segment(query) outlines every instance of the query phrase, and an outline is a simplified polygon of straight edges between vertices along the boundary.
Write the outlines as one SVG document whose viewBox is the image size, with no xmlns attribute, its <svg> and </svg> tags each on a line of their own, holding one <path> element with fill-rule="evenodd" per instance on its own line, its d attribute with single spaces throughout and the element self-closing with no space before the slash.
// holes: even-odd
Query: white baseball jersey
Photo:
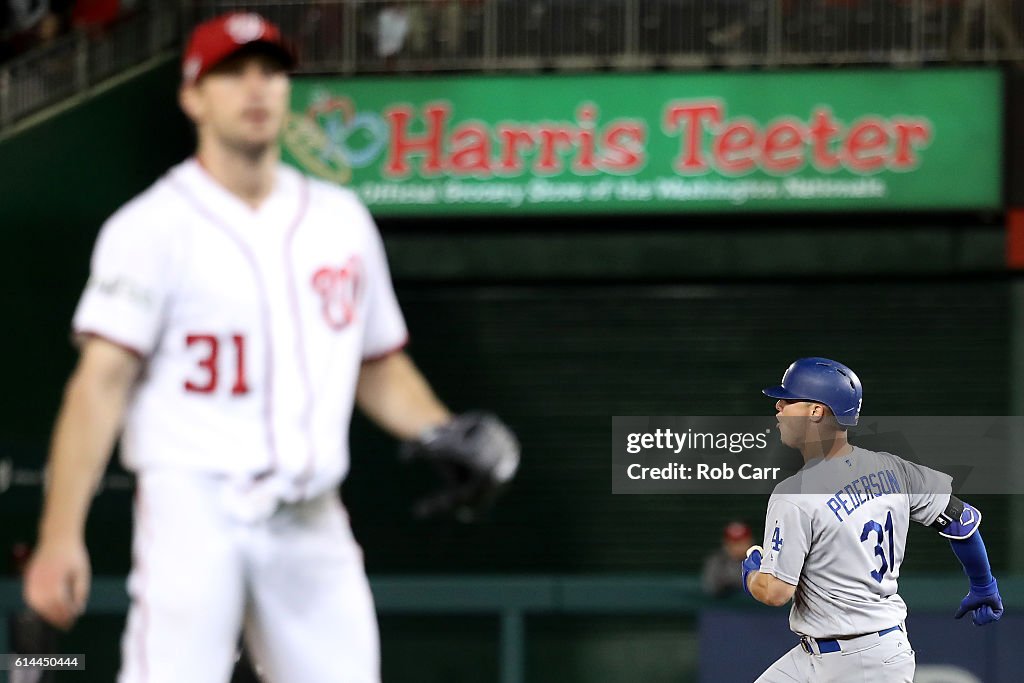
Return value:
<svg viewBox="0 0 1024 683">
<path fill-rule="evenodd" d="M 848 637 L 883 630 L 903 622 L 908 610 L 897 592 L 899 571 L 903 559 L 910 520 L 929 526 L 947 506 L 952 488 L 950 476 L 904 460 L 892 454 L 854 447 L 851 454 L 810 463 L 798 473 L 778 485 L 768 503 L 761 571 L 796 586 L 789 624 L 794 632 L 816 638 Z"/>
<path fill-rule="evenodd" d="M 361 362 L 402 347 L 408 334 L 392 287 L 380 236 L 367 210 L 351 192 L 306 177 L 281 164 L 272 193 L 256 211 L 222 187 L 193 158 L 177 166 L 109 219 L 102 229 L 92 259 L 91 276 L 73 319 L 77 335 L 99 335 L 134 350 L 146 364 L 126 417 L 122 445 L 124 466 L 137 472 L 172 467 L 273 482 L 273 498 L 285 500 L 308 499 L 337 486 L 349 469 L 348 429 Z"/>
</svg>

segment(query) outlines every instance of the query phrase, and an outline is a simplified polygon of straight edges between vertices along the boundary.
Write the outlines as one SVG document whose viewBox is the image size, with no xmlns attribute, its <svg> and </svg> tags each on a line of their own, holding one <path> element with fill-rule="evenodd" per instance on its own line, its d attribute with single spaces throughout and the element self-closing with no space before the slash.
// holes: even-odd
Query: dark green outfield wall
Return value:
<svg viewBox="0 0 1024 683">
<path fill-rule="evenodd" d="M 0 275 L 7 328 L 3 342 L 6 352 L 22 359 L 11 379 L 17 389 L 16 399 L 3 412 L 2 439 L 35 442 L 56 408 L 60 386 L 73 360 L 66 339 L 70 316 L 87 273 L 89 254 L 99 225 L 118 205 L 146 187 L 169 166 L 188 155 L 191 133 L 183 116 L 176 113 L 173 65 L 168 64 L 0 143 L 0 200 L 5 248 L 0 253 Z"/>
<path fill-rule="evenodd" d="M 1002 278 L 1002 229 L 996 219 L 936 215 L 924 217 L 741 217 L 725 223 L 711 218 L 585 219 L 517 223 L 383 224 L 399 295 L 414 335 L 410 352 L 454 409 L 491 407 L 506 417 L 523 438 L 524 462 L 521 476 L 493 516 L 478 526 L 413 523 L 408 516 L 409 500 L 426 485 L 421 472 L 401 470 L 394 461 L 394 444 L 359 418 L 354 429 L 354 471 L 343 490 L 371 572 L 507 572 L 695 571 L 729 517 L 742 516 L 759 528 L 764 499 L 609 495 L 610 414 L 763 413 L 772 407 L 758 392 L 799 355 L 832 355 L 857 368 L 867 387 L 864 412 L 879 414 L 1003 414 L 1009 411 L 1010 287 Z M 174 105 L 175 68 L 169 64 L 0 144 L 0 183 L 5 241 L 0 263 L 4 308 L 5 407 L 0 413 L 1 455 L 28 471 L 39 468 L 63 383 L 74 359 L 65 337 L 96 232 L 104 217 L 190 151 L 190 132 Z M 127 571 L 130 493 L 109 491 L 98 498 L 88 531 L 97 574 Z M 0 553 L 18 539 L 32 540 L 40 490 L 18 486 L 0 496 Z M 947 547 L 915 528 L 908 570 L 954 569 Z M 1005 499 L 982 503 L 995 566 L 1008 561 L 1002 530 L 1008 517 Z M 422 630 L 415 620 L 390 620 L 383 625 L 386 638 L 422 644 Z M 486 667 L 492 661 L 491 630 L 471 628 L 476 640 L 452 627 Z"/>
<path fill-rule="evenodd" d="M 764 499 L 609 495 L 610 414 L 764 414 L 774 409 L 759 389 L 777 380 L 792 358 L 808 355 L 833 355 L 857 369 L 868 390 L 863 409 L 874 414 L 1002 414 L 1010 397 L 1003 364 L 1008 355 L 1007 288 L 1000 282 L 935 280 L 834 283 L 770 282 L 707 285 L 403 286 L 399 291 L 413 334 L 410 352 L 456 409 L 493 406 L 519 429 L 525 451 L 523 474 L 486 529 L 438 528 L 436 534 L 408 521 L 403 502 L 410 484 L 391 461 L 386 443 L 374 439 L 375 448 L 357 452 L 353 474 L 345 489 L 372 571 L 444 571 L 454 566 L 476 571 L 694 570 L 730 515 L 742 515 L 760 526 Z M 922 543 L 909 558 L 907 567 L 930 567 L 949 552 L 941 543 Z M 998 543 L 992 543 L 997 564 L 1003 555 Z"/>
</svg>

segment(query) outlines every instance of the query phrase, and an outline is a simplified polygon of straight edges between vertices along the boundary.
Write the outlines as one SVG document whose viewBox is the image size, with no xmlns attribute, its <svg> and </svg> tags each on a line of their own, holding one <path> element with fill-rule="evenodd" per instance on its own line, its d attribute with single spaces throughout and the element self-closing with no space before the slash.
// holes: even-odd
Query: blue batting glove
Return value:
<svg viewBox="0 0 1024 683">
<path fill-rule="evenodd" d="M 749 574 L 754 571 L 758 571 L 761 565 L 763 549 L 759 546 L 755 545 L 750 547 L 747 551 L 747 557 L 741 562 L 742 574 L 742 586 L 744 591 L 747 595 L 751 595 L 747 581 Z"/>
<path fill-rule="evenodd" d="M 955 618 L 959 619 L 971 611 L 973 623 L 979 626 L 998 621 L 1003 614 L 1004 610 L 1002 601 L 998 591 L 996 580 L 994 578 L 990 583 L 982 586 L 971 585 L 969 593 L 964 598 L 955 614 Z"/>
</svg>

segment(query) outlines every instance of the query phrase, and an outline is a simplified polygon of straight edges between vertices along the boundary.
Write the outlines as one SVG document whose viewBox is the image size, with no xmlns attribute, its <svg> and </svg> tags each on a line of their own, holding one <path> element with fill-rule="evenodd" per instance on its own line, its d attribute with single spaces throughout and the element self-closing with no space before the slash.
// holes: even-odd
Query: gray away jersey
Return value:
<svg viewBox="0 0 1024 683">
<path fill-rule="evenodd" d="M 796 587 L 789 623 L 793 632 L 817 638 L 848 637 L 882 630 L 903 622 L 908 610 L 897 592 L 899 569 L 903 559 L 910 520 L 929 526 L 947 506 L 951 492 L 951 477 L 884 452 L 875 452 L 855 447 L 851 454 L 812 462 L 776 487 L 767 507 L 762 571 Z"/>
</svg>

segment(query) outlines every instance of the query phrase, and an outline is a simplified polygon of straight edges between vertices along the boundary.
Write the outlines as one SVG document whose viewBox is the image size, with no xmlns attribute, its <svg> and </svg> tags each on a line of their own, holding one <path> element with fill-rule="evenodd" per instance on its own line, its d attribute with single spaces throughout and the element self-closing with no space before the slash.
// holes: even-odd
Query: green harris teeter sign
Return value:
<svg viewBox="0 0 1024 683">
<path fill-rule="evenodd" d="M 377 215 L 730 211 L 799 210 L 983 209 L 1001 206 L 1002 84 L 997 70 L 825 71 L 786 73 L 544 75 L 540 76 L 299 79 L 293 85 L 292 110 L 283 139 L 286 159 L 315 175 L 354 188 Z"/>
</svg>

